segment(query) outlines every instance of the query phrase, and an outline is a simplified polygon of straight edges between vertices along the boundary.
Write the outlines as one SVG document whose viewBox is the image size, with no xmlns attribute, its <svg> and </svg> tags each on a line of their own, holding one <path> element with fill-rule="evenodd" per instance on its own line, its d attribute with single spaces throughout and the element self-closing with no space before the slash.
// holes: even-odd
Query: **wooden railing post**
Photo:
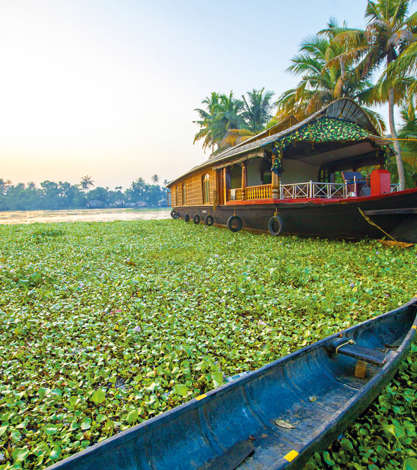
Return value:
<svg viewBox="0 0 417 470">
<path fill-rule="evenodd" d="M 245 192 L 247 181 L 247 173 L 246 162 L 242 162 L 241 165 L 241 182 L 242 196 L 242 200 L 245 200 L 246 198 L 246 190 Z"/>
<path fill-rule="evenodd" d="M 279 197 L 279 177 L 273 170 L 272 173 L 271 177 L 272 189 L 272 198 L 274 199 L 278 199 Z M 272 167 L 274 167 L 276 157 L 274 154 L 272 157 Z"/>
<path fill-rule="evenodd" d="M 226 167 L 224 167 L 223 170 L 223 181 L 224 199 L 224 205 L 227 201 L 227 182 Z"/>
</svg>

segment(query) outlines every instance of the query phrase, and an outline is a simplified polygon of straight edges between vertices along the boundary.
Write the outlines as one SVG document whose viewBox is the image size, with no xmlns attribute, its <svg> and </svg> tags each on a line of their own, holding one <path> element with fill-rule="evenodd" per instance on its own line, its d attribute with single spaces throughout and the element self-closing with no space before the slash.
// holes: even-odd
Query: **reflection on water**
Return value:
<svg viewBox="0 0 417 470">
<path fill-rule="evenodd" d="M 79 209 L 81 210 L 25 211 L 0 212 L 0 224 L 23 224 L 39 222 L 66 222 L 89 221 L 97 222 L 133 220 L 152 220 L 169 218 L 170 209 L 143 209 L 139 210 L 127 209 Z"/>
</svg>

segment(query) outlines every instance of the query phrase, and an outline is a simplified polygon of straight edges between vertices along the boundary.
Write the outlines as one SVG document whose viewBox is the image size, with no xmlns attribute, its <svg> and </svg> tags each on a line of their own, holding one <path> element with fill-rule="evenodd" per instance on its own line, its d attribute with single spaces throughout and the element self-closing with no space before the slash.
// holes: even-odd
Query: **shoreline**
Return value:
<svg viewBox="0 0 417 470">
<path fill-rule="evenodd" d="M 39 223 L 70 222 L 105 222 L 118 221 L 141 220 L 158 220 L 170 218 L 170 208 L 140 208 L 136 209 L 132 208 L 107 208 L 105 209 L 68 209 L 21 211 L 4 211 L 0 212 L 0 225 L 11 225 Z"/>
</svg>

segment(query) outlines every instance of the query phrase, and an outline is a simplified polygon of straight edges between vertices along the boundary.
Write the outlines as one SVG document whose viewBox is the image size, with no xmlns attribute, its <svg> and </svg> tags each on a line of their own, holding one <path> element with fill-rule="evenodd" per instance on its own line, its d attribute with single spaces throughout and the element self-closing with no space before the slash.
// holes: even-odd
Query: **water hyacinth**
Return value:
<svg viewBox="0 0 417 470">
<path fill-rule="evenodd" d="M 287 237 L 279 238 L 242 232 L 235 234 L 218 228 L 185 224 L 181 221 L 150 221 L 0 226 L 0 356 L 2 360 L 0 389 L 0 470 L 15 468 L 41 468 L 211 389 L 237 374 L 260 367 L 275 359 L 337 331 L 398 306 L 417 293 L 416 248 L 405 250 L 380 245 L 375 240 L 356 243 Z M 309 468 L 368 468 L 372 464 L 384 468 L 401 468 L 404 460 L 417 452 L 415 444 L 417 357 L 413 351 L 394 380 L 366 414 L 358 421 L 327 452 L 315 455 Z"/>
</svg>

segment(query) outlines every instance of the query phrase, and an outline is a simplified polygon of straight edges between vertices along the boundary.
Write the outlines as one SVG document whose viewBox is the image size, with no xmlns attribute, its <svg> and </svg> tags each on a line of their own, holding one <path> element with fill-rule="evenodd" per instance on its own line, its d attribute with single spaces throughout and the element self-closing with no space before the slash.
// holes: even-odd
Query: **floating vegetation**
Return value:
<svg viewBox="0 0 417 470">
<path fill-rule="evenodd" d="M 238 233 L 201 225 L 187 225 L 178 220 L 128 222 L 57 224 L 0 227 L 0 358 L 0 469 L 23 468 L 41 468 L 222 384 L 229 377 L 261 366 L 330 334 L 402 304 L 417 293 L 417 250 L 383 246 L 375 241 L 355 243 Z M 363 416 L 326 452 L 315 454 L 309 468 L 399 468 L 416 457 L 417 353 L 415 349 L 386 390 Z M 40 238 L 46 239 L 41 244 L 33 241 Z"/>
</svg>

